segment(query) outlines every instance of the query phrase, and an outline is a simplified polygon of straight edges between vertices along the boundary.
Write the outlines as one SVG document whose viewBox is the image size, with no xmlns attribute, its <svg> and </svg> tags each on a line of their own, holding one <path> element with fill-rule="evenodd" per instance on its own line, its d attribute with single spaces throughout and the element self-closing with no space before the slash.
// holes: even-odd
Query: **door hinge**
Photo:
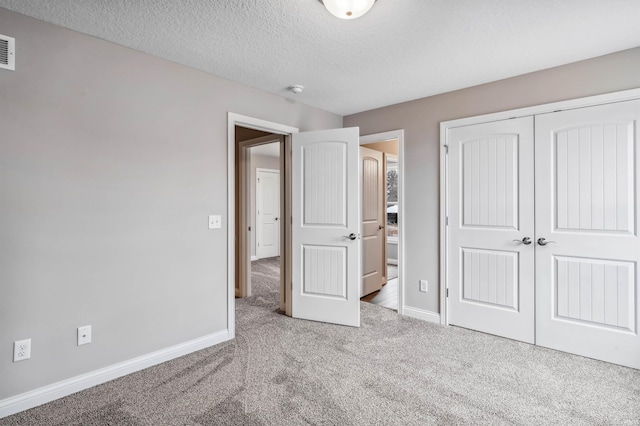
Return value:
<svg viewBox="0 0 640 426">
<path fill-rule="evenodd" d="M 445 218 L 445 226 L 448 226 L 449 224 L 449 219 L 447 215 Z"/>
<path fill-rule="evenodd" d="M 446 292 L 446 298 L 450 297 L 449 296 L 449 290 L 447 287 Z"/>
<path fill-rule="evenodd" d="M 445 150 L 445 154 L 449 154 L 449 145 L 444 145 Z"/>
</svg>

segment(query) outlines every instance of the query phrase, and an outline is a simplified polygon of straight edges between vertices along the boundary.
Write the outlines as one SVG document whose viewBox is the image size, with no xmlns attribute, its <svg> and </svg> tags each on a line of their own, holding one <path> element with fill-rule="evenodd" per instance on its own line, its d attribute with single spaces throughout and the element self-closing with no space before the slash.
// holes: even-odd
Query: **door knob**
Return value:
<svg viewBox="0 0 640 426">
<path fill-rule="evenodd" d="M 277 221 L 278 219 L 276 216 L 274 220 Z"/>
<path fill-rule="evenodd" d="M 384 229 L 384 226 L 380 225 L 379 224 L 378 230 L 380 230 Z"/>
<path fill-rule="evenodd" d="M 356 240 L 357 237 L 355 233 L 352 233 L 347 236 L 342 236 L 345 238 L 347 238 L 351 240 Z"/>
<path fill-rule="evenodd" d="M 525 237 L 521 239 L 523 240 L 519 240 L 515 239 L 512 241 L 521 243 L 525 245 L 530 245 L 532 242 L 530 237 Z"/>
<path fill-rule="evenodd" d="M 554 241 L 548 241 L 544 238 L 540 237 L 542 238 L 538 238 L 537 243 L 538 245 L 542 246 L 546 246 L 547 244 L 556 243 L 558 242 Z"/>
</svg>

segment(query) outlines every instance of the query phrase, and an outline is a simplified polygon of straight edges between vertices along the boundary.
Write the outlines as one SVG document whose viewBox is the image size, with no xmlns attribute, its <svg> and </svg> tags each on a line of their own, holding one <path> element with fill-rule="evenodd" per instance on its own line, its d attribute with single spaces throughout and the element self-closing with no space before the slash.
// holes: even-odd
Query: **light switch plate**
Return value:
<svg viewBox="0 0 640 426">
<path fill-rule="evenodd" d="M 428 281 L 426 280 L 420 280 L 420 291 L 423 292 L 428 292 Z"/>
<path fill-rule="evenodd" d="M 221 215 L 209 215 L 209 229 L 220 229 L 221 227 Z"/>
</svg>

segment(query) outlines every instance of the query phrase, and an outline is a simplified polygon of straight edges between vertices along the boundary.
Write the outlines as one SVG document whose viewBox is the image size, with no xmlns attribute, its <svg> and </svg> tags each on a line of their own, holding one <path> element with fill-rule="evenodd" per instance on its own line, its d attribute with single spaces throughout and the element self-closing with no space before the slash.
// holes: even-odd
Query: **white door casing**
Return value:
<svg viewBox="0 0 640 426">
<path fill-rule="evenodd" d="M 360 168 L 361 172 L 360 185 L 361 204 L 362 260 L 362 270 L 361 297 L 381 289 L 387 276 L 384 270 L 386 267 L 386 259 L 384 255 L 386 214 L 385 213 L 385 193 L 384 158 L 382 152 L 360 146 Z"/>
<path fill-rule="evenodd" d="M 640 369 L 640 317 L 637 312 L 640 302 L 637 285 L 638 264 L 640 260 L 640 240 L 637 227 L 640 195 L 640 177 L 637 166 L 640 160 L 638 125 L 640 121 L 640 100 L 635 100 L 536 116 L 536 238 L 545 238 L 548 244 L 536 246 L 537 301 L 536 306 L 536 344 Z"/>
<path fill-rule="evenodd" d="M 279 256 L 280 254 L 280 173 L 278 170 L 263 169 L 257 168 L 256 173 L 256 253 L 258 259 Z"/>
<path fill-rule="evenodd" d="M 360 288 L 360 241 L 358 237 L 360 220 L 358 189 L 359 153 L 358 149 L 359 128 L 348 128 L 292 134 L 292 317 L 353 326 L 360 326 L 359 298 Z"/>
<path fill-rule="evenodd" d="M 448 322 L 452 324 L 530 343 L 534 342 L 534 247 L 534 220 L 533 117 L 514 119 L 448 129 L 448 185 L 454 196 L 448 197 L 449 224 L 448 229 Z"/>
</svg>

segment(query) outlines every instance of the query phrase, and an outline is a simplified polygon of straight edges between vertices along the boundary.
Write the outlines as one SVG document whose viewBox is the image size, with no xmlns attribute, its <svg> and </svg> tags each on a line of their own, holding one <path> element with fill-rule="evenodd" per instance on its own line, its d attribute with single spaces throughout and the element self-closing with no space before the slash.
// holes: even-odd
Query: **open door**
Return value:
<svg viewBox="0 0 640 426">
<path fill-rule="evenodd" d="M 362 254 L 362 284 L 361 297 L 380 290 L 386 282 L 385 226 L 386 222 L 384 156 L 382 152 L 360 146 L 361 176 L 360 182 L 361 186 Z"/>
<path fill-rule="evenodd" d="M 359 128 L 347 128 L 292 134 L 292 143 L 292 317 L 297 318 L 359 327 L 360 319 L 359 298 L 361 277 L 360 268 L 360 216 L 358 191 L 359 181 Z"/>
</svg>

